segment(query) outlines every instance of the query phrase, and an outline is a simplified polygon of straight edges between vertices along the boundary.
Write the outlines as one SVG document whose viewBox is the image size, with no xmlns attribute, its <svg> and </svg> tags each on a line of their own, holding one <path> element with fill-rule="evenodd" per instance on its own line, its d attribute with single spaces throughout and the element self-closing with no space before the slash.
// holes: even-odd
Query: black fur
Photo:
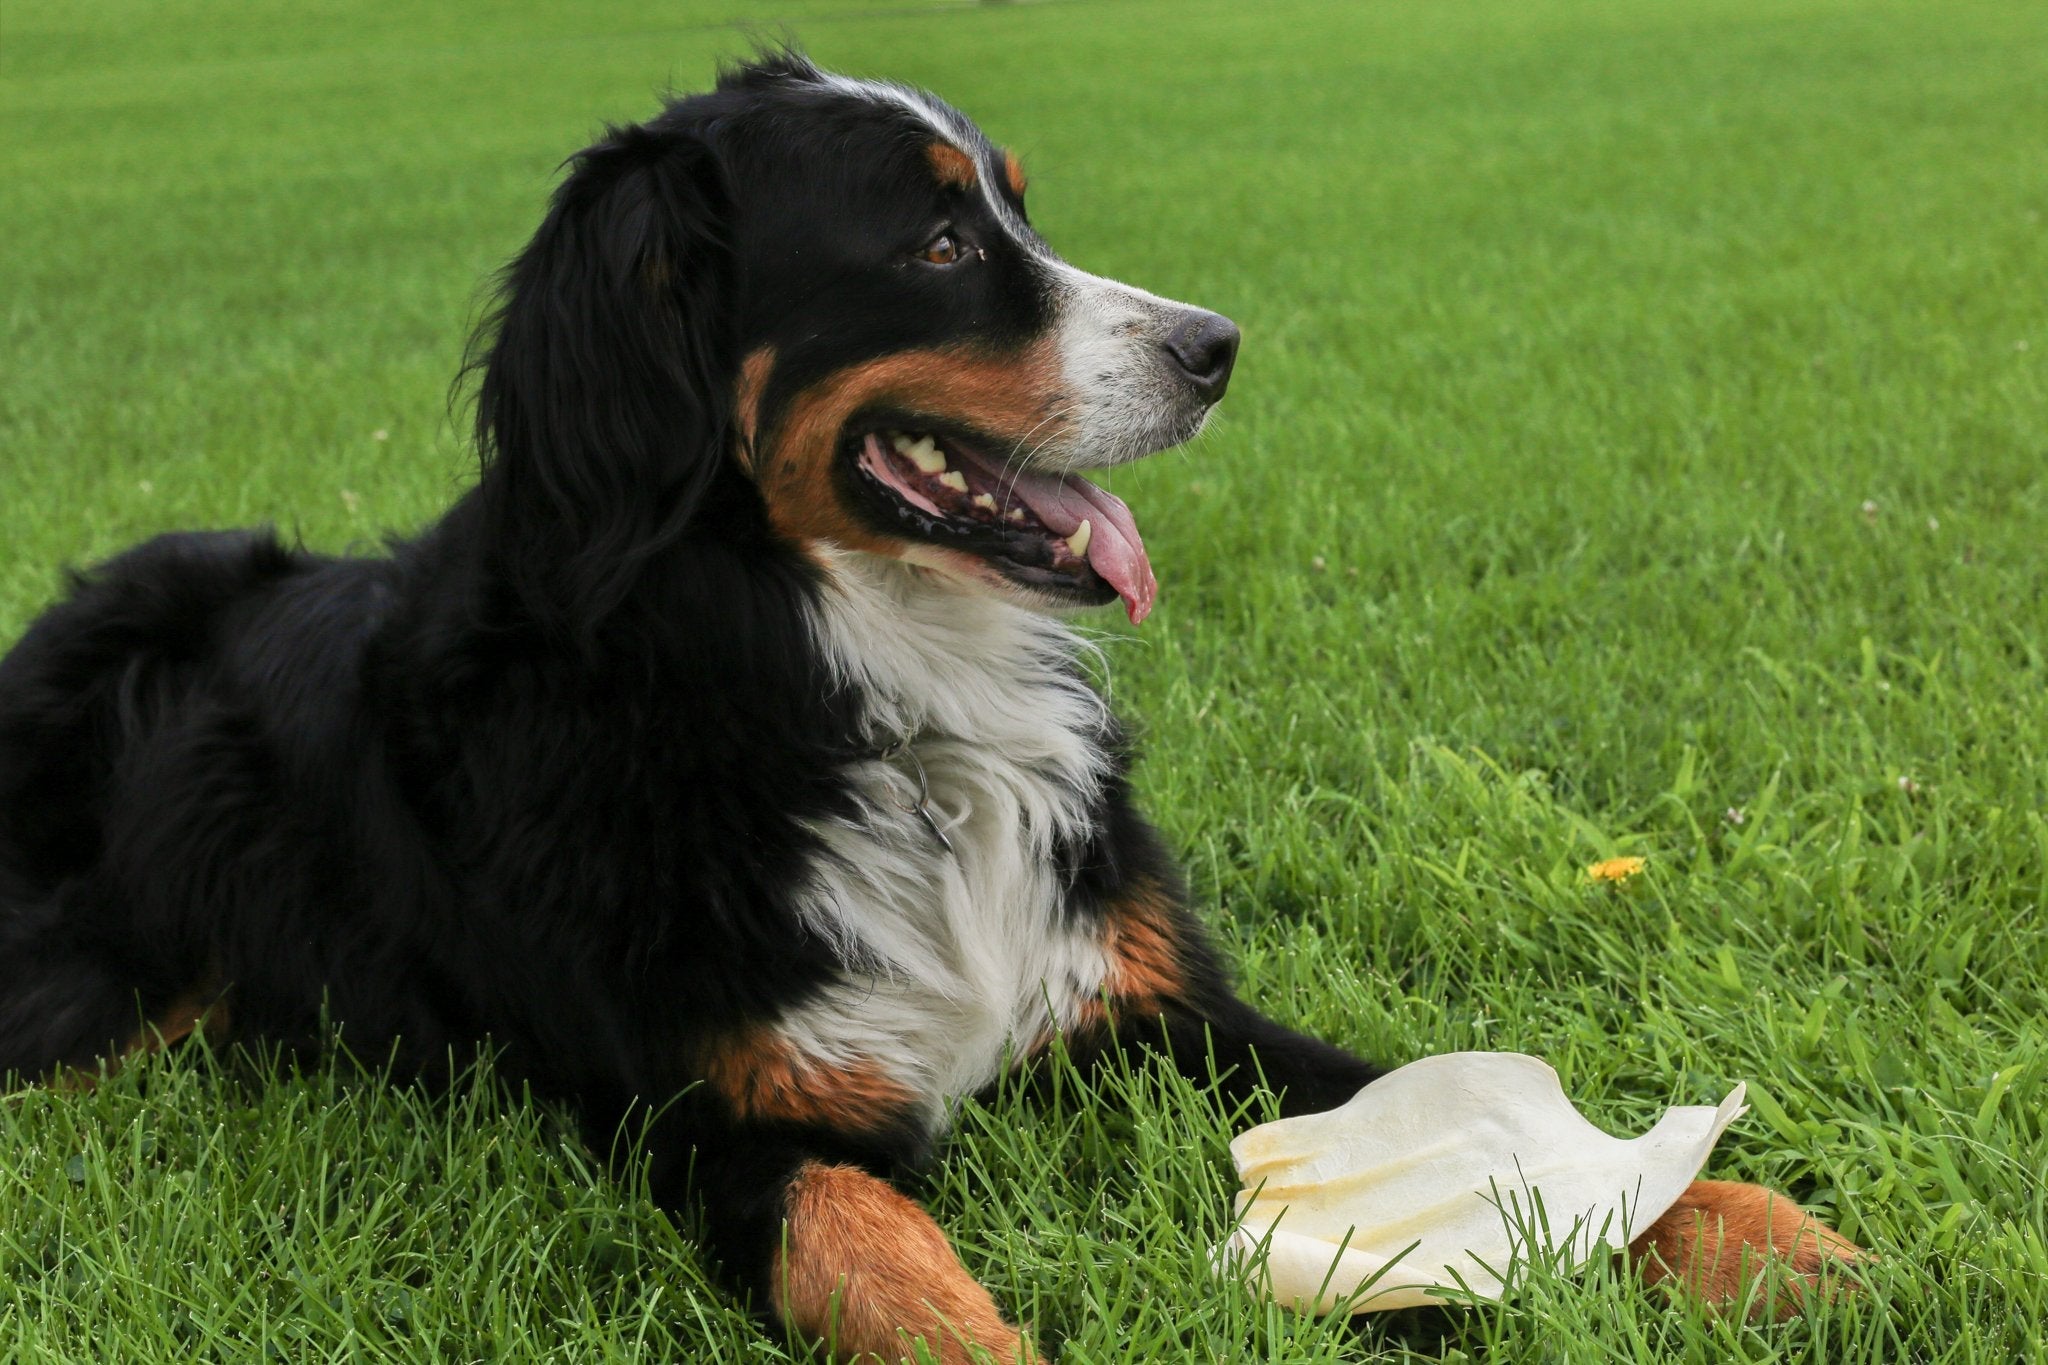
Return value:
<svg viewBox="0 0 2048 1365">
<path fill-rule="evenodd" d="M 833 680 L 806 623 L 821 583 L 819 562 L 778 534 L 737 450 L 735 390 L 743 355 L 772 346 L 779 359 L 762 420 L 823 377 L 863 359 L 970 335 L 986 346 L 1041 333 L 1050 309 L 1021 260 L 992 245 L 984 272 L 950 281 L 883 265 L 928 230 L 934 192 L 899 111 L 837 92 L 797 57 L 757 64 L 576 156 L 533 241 L 504 274 L 502 305 L 474 352 L 481 480 L 435 527 L 378 558 L 331 558 L 287 548 L 266 533 L 164 535 L 81 576 L 0 663 L 0 1069 L 30 1079 L 109 1057 L 180 1001 L 220 999 L 230 1038 L 316 1045 L 329 1019 L 348 1043 L 424 1071 L 488 1038 L 510 1074 L 581 1110 L 601 1148 L 637 1104 L 663 1111 L 648 1137 L 656 1194 L 675 1207 L 697 1198 L 711 1244 L 740 1286 L 764 1290 L 789 1175 L 807 1160 L 846 1160 L 883 1172 L 923 1160 L 934 1133 L 915 1118 L 863 1127 L 739 1118 L 694 1080 L 698 1041 L 776 1018 L 846 967 L 793 910 L 817 821 L 857 813 L 844 772 L 873 748 L 858 729 L 859 697 Z M 1100 916 L 1137 885 L 1170 886 L 1185 987 L 1157 1014 L 1078 1041 L 1087 1054 L 1139 1042 L 1243 1092 L 1264 1077 L 1299 1110 L 1343 1100 L 1374 1074 L 1364 1063 L 1267 1022 L 1235 998 L 1120 775 L 1103 795 L 1090 842 L 1061 850 L 1071 915 Z"/>
</svg>

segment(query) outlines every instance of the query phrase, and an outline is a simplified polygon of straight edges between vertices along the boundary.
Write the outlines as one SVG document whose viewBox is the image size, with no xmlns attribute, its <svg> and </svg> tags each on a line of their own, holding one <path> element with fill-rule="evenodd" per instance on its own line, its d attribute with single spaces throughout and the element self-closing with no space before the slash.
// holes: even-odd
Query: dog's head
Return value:
<svg viewBox="0 0 2048 1365">
<path fill-rule="evenodd" d="M 834 76 L 782 53 L 727 73 L 714 92 L 678 101 L 647 124 L 617 129 L 576 157 L 535 239 L 507 271 L 502 305 L 480 351 L 479 433 L 487 462 L 484 497 L 536 594 L 588 617 L 624 595 L 648 563 L 699 525 L 905 560 L 995 593 L 1047 607 L 1122 600 L 1134 622 L 1150 609 L 1156 584 L 1130 510 L 1080 475 L 1174 446 L 1198 432 L 1230 377 L 1239 335 L 1229 320 L 1079 271 L 1058 258 L 1028 223 L 1024 169 L 956 110 L 919 91 Z"/>
</svg>

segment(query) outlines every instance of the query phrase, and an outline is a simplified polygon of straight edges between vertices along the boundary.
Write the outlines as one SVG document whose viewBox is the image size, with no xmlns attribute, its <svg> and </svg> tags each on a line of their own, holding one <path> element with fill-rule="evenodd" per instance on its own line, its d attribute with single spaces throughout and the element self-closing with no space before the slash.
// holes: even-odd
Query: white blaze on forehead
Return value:
<svg viewBox="0 0 2048 1365">
<path fill-rule="evenodd" d="M 967 118 L 921 90 L 891 82 L 871 81 L 832 75 L 826 77 L 827 86 L 841 93 L 905 111 L 928 127 L 934 138 L 959 151 L 978 168 L 977 183 L 989 210 L 1017 242 L 1034 255 L 1050 258 L 1049 249 L 1000 192 L 985 163 L 986 139 Z"/>
<path fill-rule="evenodd" d="M 823 77 L 823 84 L 834 91 L 873 103 L 901 108 L 929 125 L 936 134 L 951 141 L 960 135 L 960 120 L 941 104 L 923 92 L 898 83 L 860 79 L 827 73 Z"/>
</svg>

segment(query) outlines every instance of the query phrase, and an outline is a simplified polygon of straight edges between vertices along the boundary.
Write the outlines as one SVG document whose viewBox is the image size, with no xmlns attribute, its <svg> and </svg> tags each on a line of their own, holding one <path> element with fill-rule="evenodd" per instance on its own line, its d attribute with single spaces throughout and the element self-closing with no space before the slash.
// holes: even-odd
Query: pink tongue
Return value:
<svg viewBox="0 0 2048 1365">
<path fill-rule="evenodd" d="M 955 452 L 956 459 L 971 460 L 980 472 L 1022 502 L 1050 530 L 1060 537 L 1070 536 L 1085 519 L 1092 524 L 1086 559 L 1092 569 L 1120 595 L 1132 624 L 1140 623 L 1151 609 L 1157 594 L 1157 584 L 1132 514 L 1119 498 L 1075 475 L 1055 476 L 993 468 L 988 462 L 964 452 Z"/>
</svg>

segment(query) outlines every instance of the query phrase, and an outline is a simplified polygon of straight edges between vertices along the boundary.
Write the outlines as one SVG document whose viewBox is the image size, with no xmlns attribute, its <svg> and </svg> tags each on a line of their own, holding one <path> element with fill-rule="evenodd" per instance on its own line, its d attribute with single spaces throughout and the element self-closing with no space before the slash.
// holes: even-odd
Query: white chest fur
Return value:
<svg viewBox="0 0 2048 1365">
<path fill-rule="evenodd" d="M 835 561 L 816 629 L 841 680 L 866 698 L 868 737 L 878 752 L 908 737 L 916 756 L 867 760 L 857 772 L 858 814 L 815 828 L 827 850 L 814 866 L 803 912 L 809 929 L 833 942 L 852 967 L 848 979 L 780 1022 L 785 1038 L 820 1060 L 877 1065 L 922 1098 L 938 1120 L 949 1101 L 995 1079 L 1006 1052 L 1073 1024 L 1075 1010 L 1097 993 L 1106 967 L 1098 939 L 1063 925 L 1052 855 L 1056 841 L 1083 833 L 1107 767 L 1098 743 L 1103 703 L 1068 667 L 1081 642 L 1062 624 L 1008 604 L 961 594 L 917 569 L 851 555 Z M 918 815 L 918 764 L 925 774 L 925 807 L 945 833 L 950 851 Z"/>
</svg>

